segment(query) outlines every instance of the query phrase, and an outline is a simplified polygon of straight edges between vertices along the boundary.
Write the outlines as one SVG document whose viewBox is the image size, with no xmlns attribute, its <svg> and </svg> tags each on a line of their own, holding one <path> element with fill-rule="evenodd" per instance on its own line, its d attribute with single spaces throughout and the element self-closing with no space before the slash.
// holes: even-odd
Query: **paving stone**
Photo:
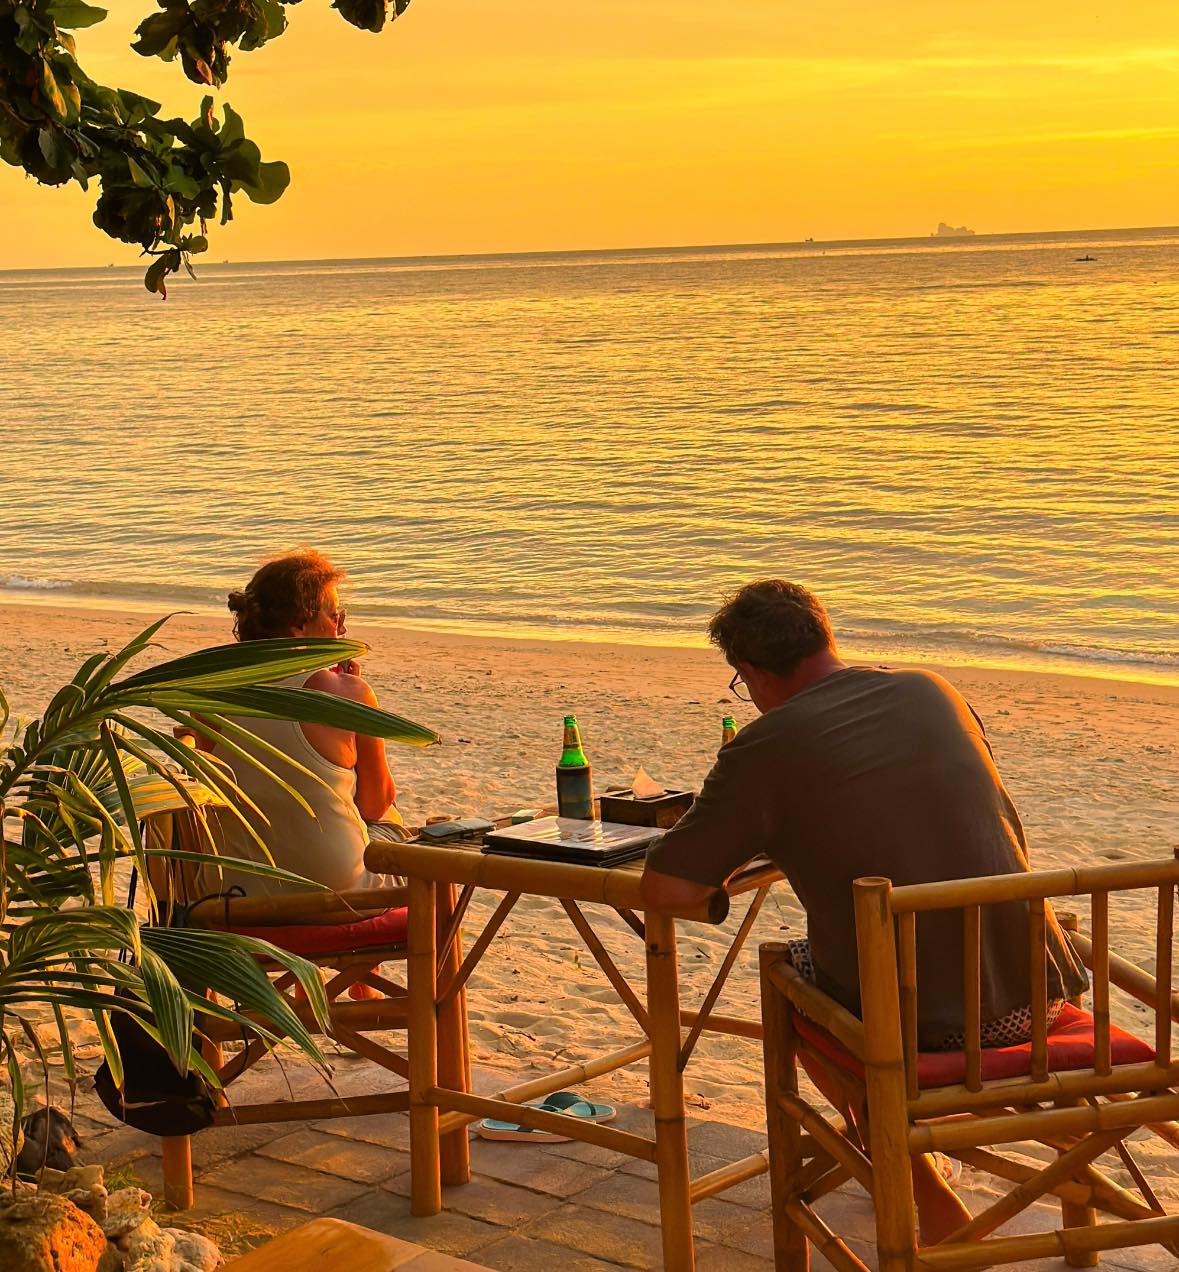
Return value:
<svg viewBox="0 0 1179 1272">
<path fill-rule="evenodd" d="M 602 1259 L 629 1267 L 646 1268 L 660 1268 L 662 1259 L 660 1228 L 623 1215 L 595 1213 L 593 1209 L 575 1203 L 565 1205 L 534 1223 L 522 1234 L 560 1245 L 564 1245 Z"/>
<path fill-rule="evenodd" d="M 482 1266 L 452 1256 L 436 1252 L 426 1251 L 408 1261 L 403 1267 L 409 1272 L 476 1272 Z"/>
<path fill-rule="evenodd" d="M 510 1142 L 498 1142 L 473 1139 L 471 1145 L 471 1167 L 474 1172 L 521 1187 L 563 1198 L 579 1192 L 610 1176 L 611 1172 L 603 1168 L 541 1151 L 542 1147 Z"/>
<path fill-rule="evenodd" d="M 192 1158 L 195 1172 L 199 1173 L 215 1165 L 246 1153 L 252 1152 L 288 1134 L 302 1125 L 298 1123 L 268 1123 L 263 1124 L 235 1125 L 211 1128 L 192 1137 Z"/>
<path fill-rule="evenodd" d="M 767 1139 L 765 1132 L 719 1122 L 690 1120 L 687 1125 L 689 1149 L 693 1151 L 708 1154 L 728 1162 L 735 1161 L 766 1149 Z"/>
<path fill-rule="evenodd" d="M 105 1133 L 87 1137 L 80 1147 L 79 1158 L 82 1163 L 100 1163 L 109 1169 L 127 1164 L 137 1159 L 160 1151 L 160 1143 L 158 1138 L 128 1126 L 117 1124 L 115 1128 Z"/>
<path fill-rule="evenodd" d="M 770 1186 L 767 1172 L 725 1190 L 716 1196 L 756 1209 L 768 1208 L 770 1204 Z M 730 1160 L 691 1150 L 688 1155 L 690 1175 L 695 1178 L 730 1164 Z M 654 1163 L 634 1158 L 626 1158 L 618 1169 L 627 1174 L 653 1180 L 657 1179 L 657 1169 Z"/>
<path fill-rule="evenodd" d="M 409 1118 L 404 1114 L 390 1113 L 322 1120 L 311 1124 L 312 1129 L 328 1134 L 409 1151 Z"/>
<path fill-rule="evenodd" d="M 473 1174 L 469 1183 L 443 1189 L 442 1202 L 444 1210 L 468 1215 L 486 1222 L 512 1229 L 520 1228 L 561 1205 L 561 1198 L 510 1185 L 500 1181 Z M 409 1198 L 412 1182 L 411 1172 L 407 1171 L 381 1185 L 384 1189 Z"/>
<path fill-rule="evenodd" d="M 729 1247 L 713 1245 L 696 1241 L 696 1272 L 774 1272 L 773 1260 L 762 1259 Z M 829 1265 L 812 1251 L 811 1272 L 821 1272 Z"/>
<path fill-rule="evenodd" d="M 176 1226 L 202 1231 L 213 1221 L 224 1216 L 247 1217 L 261 1228 L 276 1234 L 308 1221 L 304 1210 L 274 1204 L 208 1183 L 202 1183 L 196 1187 L 193 1207 L 175 1215 Z"/>
<path fill-rule="evenodd" d="M 549 1272 L 557 1266 L 564 1272 L 616 1272 L 620 1266 L 628 1266 L 605 1261 L 563 1246 L 515 1234 L 474 1252 L 473 1257 L 478 1259 L 482 1266 L 502 1272 Z"/>
<path fill-rule="evenodd" d="M 461 1214 L 445 1211 L 436 1216 L 417 1218 L 410 1215 L 408 1198 L 378 1189 L 331 1211 L 332 1216 L 446 1253 L 464 1257 L 504 1235 L 504 1229 Z"/>
<path fill-rule="evenodd" d="M 307 1129 L 290 1134 L 264 1145 L 258 1150 L 260 1155 L 291 1164 L 303 1166 L 357 1182 L 376 1183 L 406 1171 L 409 1166 L 408 1154 L 396 1150 Z"/>
<path fill-rule="evenodd" d="M 371 1190 L 371 1185 L 357 1183 L 305 1167 L 254 1155 L 250 1155 L 230 1161 L 215 1171 L 216 1182 L 221 1187 L 253 1197 L 317 1214 L 325 1213 Z"/>
</svg>

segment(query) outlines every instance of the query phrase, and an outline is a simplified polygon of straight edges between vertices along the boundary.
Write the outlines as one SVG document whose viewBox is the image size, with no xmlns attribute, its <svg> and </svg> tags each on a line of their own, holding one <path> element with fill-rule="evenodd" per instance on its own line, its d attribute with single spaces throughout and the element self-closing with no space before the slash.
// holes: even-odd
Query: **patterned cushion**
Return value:
<svg viewBox="0 0 1179 1272">
<path fill-rule="evenodd" d="M 1068 1004 L 1047 1034 L 1048 1069 L 1052 1072 L 1093 1068 L 1095 1055 L 1093 1019 L 1087 1012 Z M 918 1081 L 921 1089 L 963 1083 L 966 1071 L 965 1051 L 919 1052 L 918 1059 Z M 1031 1071 L 1031 1041 L 1016 1046 L 984 1048 L 981 1053 L 981 1075 L 984 1081 L 1025 1076 Z M 798 1033 L 826 1058 L 859 1077 L 864 1077 L 864 1065 L 828 1033 L 797 1011 L 793 1011 L 793 1020 Z M 1152 1048 L 1131 1034 L 1111 1025 L 1111 1058 L 1114 1065 L 1150 1062 L 1155 1054 Z"/>
</svg>

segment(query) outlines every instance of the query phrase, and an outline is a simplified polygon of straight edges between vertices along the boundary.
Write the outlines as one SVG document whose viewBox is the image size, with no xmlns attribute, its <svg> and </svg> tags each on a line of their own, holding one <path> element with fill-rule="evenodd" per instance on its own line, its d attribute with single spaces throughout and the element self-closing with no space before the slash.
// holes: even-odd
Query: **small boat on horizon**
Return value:
<svg viewBox="0 0 1179 1272">
<path fill-rule="evenodd" d="M 1091 255 L 1087 254 L 1081 257 L 1075 258 L 1075 262 L 1079 263 L 1082 262 L 1094 262 L 1097 258 Z"/>
</svg>

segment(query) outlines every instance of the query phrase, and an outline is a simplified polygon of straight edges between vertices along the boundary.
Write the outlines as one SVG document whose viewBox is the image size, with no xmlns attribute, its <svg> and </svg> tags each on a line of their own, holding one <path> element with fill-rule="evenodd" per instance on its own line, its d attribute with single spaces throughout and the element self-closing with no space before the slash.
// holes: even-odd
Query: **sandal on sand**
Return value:
<svg viewBox="0 0 1179 1272">
<path fill-rule="evenodd" d="M 525 1106 L 576 1118 L 599 1122 L 611 1120 L 618 1114 L 613 1106 L 596 1104 L 572 1092 L 559 1092 L 549 1096 L 542 1102 L 530 1103 Z M 568 1142 L 572 1137 L 532 1128 L 516 1123 L 487 1118 L 477 1123 L 475 1129 L 480 1137 L 492 1140 L 529 1142 Z"/>
<path fill-rule="evenodd" d="M 935 1170 L 946 1182 L 952 1186 L 960 1180 L 962 1173 L 962 1162 L 939 1151 L 935 1151 L 929 1154 Z"/>
</svg>

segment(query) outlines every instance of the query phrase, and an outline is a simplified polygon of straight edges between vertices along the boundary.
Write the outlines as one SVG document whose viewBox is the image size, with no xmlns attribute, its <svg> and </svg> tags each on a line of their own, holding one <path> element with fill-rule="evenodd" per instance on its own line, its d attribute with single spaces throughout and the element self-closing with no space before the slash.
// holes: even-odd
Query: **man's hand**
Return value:
<svg viewBox="0 0 1179 1272">
<path fill-rule="evenodd" d="M 361 673 L 359 661 L 353 659 L 345 659 L 333 667 L 334 671 L 340 674 L 350 675 L 359 677 Z"/>
</svg>

